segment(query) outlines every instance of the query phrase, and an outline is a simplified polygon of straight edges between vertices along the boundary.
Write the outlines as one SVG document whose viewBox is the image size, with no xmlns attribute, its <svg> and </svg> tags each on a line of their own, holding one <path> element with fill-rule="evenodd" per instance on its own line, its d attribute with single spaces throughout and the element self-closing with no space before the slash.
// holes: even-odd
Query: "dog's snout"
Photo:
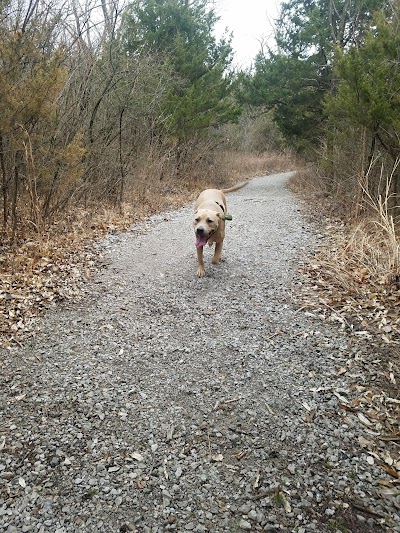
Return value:
<svg viewBox="0 0 400 533">
<path fill-rule="evenodd" d="M 196 234 L 199 235 L 203 235 L 204 233 L 205 232 L 203 227 L 200 227 L 196 228 Z"/>
</svg>

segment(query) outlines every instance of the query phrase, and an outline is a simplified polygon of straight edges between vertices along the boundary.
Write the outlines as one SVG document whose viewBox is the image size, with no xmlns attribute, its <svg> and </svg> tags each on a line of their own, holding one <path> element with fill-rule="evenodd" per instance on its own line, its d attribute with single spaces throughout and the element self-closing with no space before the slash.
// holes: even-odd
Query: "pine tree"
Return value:
<svg viewBox="0 0 400 533">
<path fill-rule="evenodd" d="M 121 41 L 127 54 L 133 56 L 148 53 L 156 54 L 160 62 L 170 67 L 171 79 L 161 105 L 164 117 L 161 126 L 163 139 L 175 145 L 178 158 L 184 157 L 185 146 L 206 134 L 212 128 L 237 119 L 240 111 L 232 96 L 233 82 L 229 68 L 232 57 L 232 51 L 229 40 L 216 41 L 212 33 L 216 18 L 213 10 L 208 8 L 208 0 L 196 0 L 190 3 L 185 0 L 147 0 L 132 5 L 124 18 L 121 33 Z"/>
<path fill-rule="evenodd" d="M 346 0 L 293 0 L 282 4 L 276 28 L 276 51 L 258 55 L 255 62 L 254 72 L 243 79 L 244 95 L 245 99 L 252 104 L 261 105 L 274 110 L 277 123 L 288 140 L 299 149 L 303 151 L 315 147 L 324 130 L 323 99 L 335 86 L 335 78 L 333 73 L 334 53 L 337 48 L 346 49 L 362 42 L 364 33 L 371 20 L 373 9 L 381 4 L 383 0 L 356 0 L 352 4 Z"/>
</svg>

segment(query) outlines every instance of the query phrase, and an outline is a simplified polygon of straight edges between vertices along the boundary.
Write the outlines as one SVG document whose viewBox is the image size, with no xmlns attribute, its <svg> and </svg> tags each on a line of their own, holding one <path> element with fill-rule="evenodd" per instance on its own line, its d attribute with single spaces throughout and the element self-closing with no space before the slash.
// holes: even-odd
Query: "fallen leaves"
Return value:
<svg viewBox="0 0 400 533">
<path fill-rule="evenodd" d="M 246 457 L 247 453 L 245 450 L 241 450 L 239 451 L 235 454 L 235 458 L 238 460 L 240 460 L 245 457 Z"/>
<path fill-rule="evenodd" d="M 374 441 L 366 439 L 365 437 L 361 436 L 359 436 L 358 439 L 358 441 L 361 447 L 369 447 L 374 446 Z"/>
<path fill-rule="evenodd" d="M 130 455 L 132 459 L 136 460 L 134 461 L 143 462 L 144 460 L 144 458 L 142 454 L 138 452 L 132 452 Z"/>
<path fill-rule="evenodd" d="M 75 298 L 82 292 L 83 283 L 94 271 L 98 256 L 94 250 L 89 247 L 87 241 L 82 235 L 80 239 L 71 235 L 55 237 L 53 241 L 47 240 L 43 237 L 18 243 L 18 253 L 16 253 L 16 245 L 10 246 L 3 245 L 0 251 L 0 343 L 5 347 L 13 343 L 20 345 L 22 340 L 35 330 L 35 318 L 55 303 L 64 300 Z"/>
<path fill-rule="evenodd" d="M 359 394 L 352 402 L 339 403 L 339 407 L 354 414 L 363 426 L 367 436 L 359 435 L 358 440 L 360 447 L 366 454 L 366 460 L 369 465 L 377 465 L 393 479 L 389 480 L 377 480 L 377 483 L 388 488 L 382 496 L 388 497 L 400 494 L 395 484 L 400 484 L 400 456 L 397 447 L 389 447 L 390 444 L 400 440 L 399 425 L 399 401 L 390 397 L 382 391 L 374 390 L 361 386 L 355 385 L 354 390 Z"/>
<path fill-rule="evenodd" d="M 354 337 L 357 348 L 347 361 L 336 367 L 334 375 L 339 382 L 348 382 L 363 374 L 370 384 L 360 383 L 356 378 L 351 387 L 355 396 L 351 401 L 338 392 L 333 392 L 338 399 L 338 407 L 347 412 L 343 416 L 358 422 L 359 433 L 358 442 L 367 462 L 372 467 L 377 466 L 391 478 L 376 481 L 381 487 L 382 496 L 386 498 L 398 496 L 400 464 L 398 445 L 400 441 L 400 401 L 397 394 L 400 371 L 399 353 L 400 339 L 400 288 L 395 276 L 385 275 L 383 258 L 373 263 L 368 255 L 373 252 L 373 248 L 364 249 L 362 254 L 355 239 L 350 240 L 349 233 L 342 225 L 332 224 L 327 230 L 322 246 L 310 263 L 301 270 L 307 281 L 301 285 L 301 309 L 312 319 L 335 323 L 348 334 Z M 311 409 L 303 403 L 306 413 L 306 422 L 312 422 Z"/>
<path fill-rule="evenodd" d="M 136 221 L 140 221 L 164 207 L 177 206 L 185 203 L 187 199 L 183 194 L 165 195 L 153 195 L 151 205 L 145 202 L 143 198 L 132 197 L 131 202 L 120 209 L 97 203 L 86 209 L 77 207 L 63 213 L 40 233 L 34 232 L 28 224 L 19 226 L 19 233 L 14 239 L 3 230 L 2 241 L 0 245 L 0 346 L 7 347 L 15 344 L 21 347 L 21 341 L 35 333 L 36 325 L 36 318 L 57 302 L 76 299 L 84 293 L 84 283 L 99 267 L 99 253 L 92 244 L 110 233 L 127 230 Z"/>
<path fill-rule="evenodd" d="M 400 344 L 400 287 L 395 273 L 388 274 L 385 255 L 379 251 L 383 240 L 372 234 L 362 235 L 361 231 L 368 232 L 367 228 L 357 228 L 360 239 L 354 238 L 353 230 L 337 223 L 328 226 L 324 239 L 314 258 L 300 270 L 308 278 L 309 284 L 303 288 L 303 308 L 310 316 L 339 324 L 341 328 L 348 330 L 362 339 L 374 337 L 386 345 Z M 359 248 L 359 240 L 364 240 L 360 237 L 378 240 L 363 249 Z M 396 263 L 400 264 L 399 256 Z"/>
<path fill-rule="evenodd" d="M 131 193 L 129 201 L 118 209 L 114 206 L 96 203 L 86 208 L 76 207 L 60 214 L 58 219 L 40 233 L 34 232 L 29 224 L 20 224 L 18 233 L 13 242 L 11 237 L 4 228 L 0 245 L 0 346 L 7 347 L 15 345 L 22 347 L 21 341 L 34 334 L 36 329 L 36 318 L 57 302 L 76 299 L 84 293 L 84 283 L 98 268 L 99 256 L 93 245 L 94 241 L 104 238 L 107 234 L 126 230 L 135 222 L 141 221 L 152 214 L 184 205 L 192 198 L 192 189 L 184 190 L 180 187 L 173 191 L 159 191 L 153 190 L 145 197 Z M 196 181 L 196 188 L 200 185 Z"/>
<path fill-rule="evenodd" d="M 390 466 L 384 465 L 382 465 L 382 469 L 391 476 L 398 480 L 400 479 L 400 475 L 398 471 L 397 470 Z"/>
<path fill-rule="evenodd" d="M 362 413 L 358 412 L 360 413 L 357 413 L 358 417 L 362 424 L 366 425 L 368 427 L 372 427 L 373 425 L 371 421 Z"/>
</svg>

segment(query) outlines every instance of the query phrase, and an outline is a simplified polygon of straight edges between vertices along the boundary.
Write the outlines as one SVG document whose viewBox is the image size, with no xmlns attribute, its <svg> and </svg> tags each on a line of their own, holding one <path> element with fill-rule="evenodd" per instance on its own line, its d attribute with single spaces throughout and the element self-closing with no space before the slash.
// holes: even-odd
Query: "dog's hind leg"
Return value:
<svg viewBox="0 0 400 533">
<path fill-rule="evenodd" d="M 216 242 L 215 246 L 215 250 L 214 255 L 212 260 L 212 264 L 219 264 L 221 260 L 222 251 L 223 241 L 219 241 L 221 242 Z"/>
</svg>

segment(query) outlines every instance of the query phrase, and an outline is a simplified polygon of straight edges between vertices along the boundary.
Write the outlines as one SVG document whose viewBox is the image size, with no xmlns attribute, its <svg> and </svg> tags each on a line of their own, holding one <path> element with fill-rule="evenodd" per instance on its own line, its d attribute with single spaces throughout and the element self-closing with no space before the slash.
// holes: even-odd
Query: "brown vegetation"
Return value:
<svg viewBox="0 0 400 533">
<path fill-rule="evenodd" d="M 353 197 L 346 206 L 343 196 L 332 195 L 324 185 L 324 181 L 314 169 L 307 169 L 300 172 L 292 182 L 292 187 L 312 204 L 320 206 L 322 210 L 329 217 L 324 239 L 315 256 L 305 270 L 317 292 L 308 304 L 316 312 L 340 322 L 343 326 L 369 338 L 373 338 L 388 346 L 400 346 L 400 248 L 399 225 L 393 220 L 389 178 L 383 195 L 372 196 L 367 186 L 368 180 L 363 180 L 360 195 L 364 200 L 364 205 L 355 203 Z"/>
<path fill-rule="evenodd" d="M 155 36 L 145 24 L 152 24 L 137 2 L 128 6 L 119 0 L 99 4 L 91 0 L 83 3 L 68 0 L 61 7 L 53 2 L 8 0 L 0 5 L 0 179 L 1 186 L 0 303 L 0 338 L 17 342 L 31 329 L 30 318 L 54 302 L 78 294 L 81 279 L 94 268 L 96 257 L 90 242 L 110 231 L 120 230 L 150 214 L 189 202 L 200 189 L 208 186 L 223 187 L 244 178 L 288 167 L 289 155 L 253 155 L 255 148 L 259 154 L 270 148 L 271 142 L 264 140 L 262 132 L 273 127 L 271 118 L 258 120 L 258 126 L 248 117 L 238 124 L 240 108 L 234 97 L 234 76 L 230 69 L 230 45 L 228 39 L 214 40 L 211 21 L 215 19 L 206 2 L 177 2 L 153 4 L 161 11 L 147 14 L 163 21 Z"/>
</svg>

